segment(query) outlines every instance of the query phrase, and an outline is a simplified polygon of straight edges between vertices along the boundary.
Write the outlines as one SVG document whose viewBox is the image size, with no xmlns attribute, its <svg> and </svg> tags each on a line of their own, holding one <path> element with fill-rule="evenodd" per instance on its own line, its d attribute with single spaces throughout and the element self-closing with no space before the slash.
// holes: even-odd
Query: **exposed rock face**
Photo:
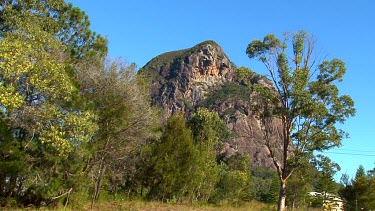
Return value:
<svg viewBox="0 0 375 211">
<path fill-rule="evenodd" d="M 152 104 L 162 107 L 169 115 L 179 111 L 189 111 L 193 107 L 201 100 L 202 100 L 212 87 L 221 85 L 226 81 L 232 81 L 234 76 L 236 75 L 236 71 L 220 47 L 212 41 L 206 41 L 190 49 L 170 52 L 157 56 L 145 65 L 140 72 L 148 76 L 150 80 Z"/>
<path fill-rule="evenodd" d="M 252 94 L 250 88 L 244 84 L 255 83 L 267 85 L 267 79 L 254 73 L 249 74 L 245 79 L 239 77 L 237 69 L 230 61 L 221 48 L 213 41 L 206 41 L 188 49 L 165 53 L 156 57 L 146 64 L 138 73 L 148 78 L 150 83 L 150 93 L 152 100 L 152 104 L 161 107 L 167 117 L 176 112 L 183 111 L 188 118 L 198 107 L 205 107 L 218 112 L 221 118 L 226 122 L 227 126 L 234 134 L 233 140 L 225 140 L 223 147 L 222 152 L 231 155 L 238 151 L 242 153 L 249 153 L 253 166 L 272 166 L 270 158 L 268 158 L 268 151 L 264 145 L 260 130 L 260 124 L 251 101 Z"/>
</svg>

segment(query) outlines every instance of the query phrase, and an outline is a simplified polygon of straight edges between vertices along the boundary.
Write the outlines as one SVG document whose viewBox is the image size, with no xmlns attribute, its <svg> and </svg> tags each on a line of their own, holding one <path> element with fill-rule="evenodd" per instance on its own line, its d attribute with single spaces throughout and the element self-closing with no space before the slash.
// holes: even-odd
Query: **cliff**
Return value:
<svg viewBox="0 0 375 211">
<path fill-rule="evenodd" d="M 233 132 L 234 136 L 231 140 L 223 140 L 223 147 L 221 153 L 229 156 L 237 152 L 249 154 L 253 166 L 272 166 L 271 162 L 260 131 L 260 123 L 252 101 L 253 96 L 251 85 L 257 83 L 266 86 L 270 86 L 269 81 L 264 77 L 252 72 L 251 70 L 243 68 L 238 68 L 232 63 L 218 44 L 213 41 L 205 41 L 189 49 L 182 50 L 165 53 L 158 56 L 149 61 L 144 67 L 140 69 L 139 73 L 148 79 L 150 86 L 150 94 L 153 106 L 159 106 L 164 112 L 166 118 L 174 113 L 181 111 L 189 118 L 194 111 L 199 107 L 204 107 L 219 113 L 220 117 L 225 121 L 229 130 Z"/>
</svg>

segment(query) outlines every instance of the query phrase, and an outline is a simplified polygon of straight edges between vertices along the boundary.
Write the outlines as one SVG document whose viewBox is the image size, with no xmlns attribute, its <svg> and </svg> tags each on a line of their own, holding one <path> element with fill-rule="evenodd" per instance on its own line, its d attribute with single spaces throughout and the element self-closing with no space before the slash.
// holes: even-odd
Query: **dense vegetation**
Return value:
<svg viewBox="0 0 375 211">
<path fill-rule="evenodd" d="M 361 164 L 357 170 L 355 177 L 351 179 L 349 177 L 347 174 L 343 174 L 341 178 L 340 186 L 339 191 L 339 195 L 344 199 L 346 203 L 344 204 L 345 210 L 373 210 L 375 207 L 375 168 L 366 172 L 364 168 Z"/>
<path fill-rule="evenodd" d="M 280 175 L 270 169 L 262 167 L 250 168 L 248 156 L 239 154 L 229 157 L 219 157 L 220 144 L 231 135 L 217 113 L 198 108 L 188 121 L 183 114 L 175 114 L 165 122 L 160 122 L 159 110 L 150 106 L 147 82 L 136 74 L 135 66 L 107 58 L 107 40 L 91 31 L 88 18 L 83 11 L 61 0 L 50 1 L 28 0 L 1 1 L 0 17 L 0 207 L 46 206 L 53 207 L 62 205 L 80 209 L 90 202 L 92 208 L 99 199 L 134 198 L 172 203 L 205 203 L 237 205 L 254 200 L 274 205 L 279 197 Z M 290 177 L 288 182 L 289 190 L 286 203 L 292 207 L 316 206 L 321 207 L 321 201 L 309 197 L 307 191 L 338 192 L 348 202 L 346 206 L 351 210 L 357 206 L 374 209 L 375 183 L 374 171 L 365 172 L 360 167 L 355 178 L 351 180 L 346 176 L 339 187 L 332 178 L 339 166 L 323 156 L 304 156 L 298 160 L 300 165 Z M 229 96 L 237 96 L 238 100 L 246 100 L 255 87 L 249 87 L 249 80 L 258 80 L 248 68 L 237 68 L 243 84 L 226 83 L 207 97 L 202 107 L 209 108 Z M 189 51 L 167 53 L 174 58 Z M 156 58 L 152 62 L 163 63 Z"/>
<path fill-rule="evenodd" d="M 236 101 L 240 100 L 245 101 L 247 101 L 251 93 L 251 90 L 247 87 L 243 85 L 233 82 L 225 82 L 224 84 L 218 87 L 213 88 L 206 98 L 196 106 L 199 107 L 203 107 L 211 109 L 217 108 L 222 103 L 229 99 Z"/>
</svg>

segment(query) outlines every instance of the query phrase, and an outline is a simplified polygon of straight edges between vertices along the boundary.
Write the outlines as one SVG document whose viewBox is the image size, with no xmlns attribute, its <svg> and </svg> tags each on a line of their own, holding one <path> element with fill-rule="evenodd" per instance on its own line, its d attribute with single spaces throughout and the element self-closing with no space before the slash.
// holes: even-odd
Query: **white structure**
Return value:
<svg viewBox="0 0 375 211">
<path fill-rule="evenodd" d="M 344 204 L 342 199 L 338 197 L 334 197 L 331 199 L 330 206 L 332 207 L 330 207 L 332 211 L 343 211 L 344 209 Z"/>
<path fill-rule="evenodd" d="M 322 203 L 324 210 L 337 211 L 344 211 L 344 204 L 342 199 L 335 195 L 329 193 L 309 192 L 309 195 L 313 197 L 322 198 Z"/>
</svg>

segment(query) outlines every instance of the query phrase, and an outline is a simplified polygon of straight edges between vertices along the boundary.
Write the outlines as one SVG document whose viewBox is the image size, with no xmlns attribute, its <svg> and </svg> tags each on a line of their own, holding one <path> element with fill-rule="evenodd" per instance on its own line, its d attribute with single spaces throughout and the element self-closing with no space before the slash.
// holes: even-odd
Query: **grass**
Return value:
<svg viewBox="0 0 375 211">
<path fill-rule="evenodd" d="M 263 210 L 268 211 L 275 210 L 275 207 L 271 205 L 268 205 L 257 202 L 253 202 L 245 203 L 240 206 L 233 206 L 225 204 L 226 205 L 213 205 L 191 204 L 170 204 L 166 203 L 156 202 L 134 201 L 113 202 L 107 201 L 96 204 L 94 210 L 98 211 L 101 210 L 138 211 L 256 211 Z M 88 205 L 81 210 L 89 210 L 90 206 Z"/>
<path fill-rule="evenodd" d="M 104 211 L 108 210 L 119 211 L 272 211 L 276 210 L 276 205 L 265 204 L 256 201 L 248 202 L 244 203 L 239 206 L 229 205 L 230 204 L 213 205 L 191 204 L 193 205 L 185 204 L 172 204 L 157 202 L 141 201 L 137 200 L 123 201 L 118 200 L 116 201 L 105 200 L 107 201 L 102 201 L 95 204 L 93 211 Z M 90 210 L 90 204 L 88 203 L 79 208 L 75 207 L 76 208 L 66 207 L 68 208 L 61 207 L 53 209 L 45 208 L 37 209 L 42 211 L 51 210 L 60 211 Z M 37 210 L 34 208 L 30 207 L 21 210 Z M 314 209 L 310 208 L 309 211 L 317 211 L 323 209 Z M 301 211 L 306 209 L 295 209 L 295 211 Z M 7 210 L 18 210 L 9 208 L 11 209 L 4 209 Z"/>
</svg>

